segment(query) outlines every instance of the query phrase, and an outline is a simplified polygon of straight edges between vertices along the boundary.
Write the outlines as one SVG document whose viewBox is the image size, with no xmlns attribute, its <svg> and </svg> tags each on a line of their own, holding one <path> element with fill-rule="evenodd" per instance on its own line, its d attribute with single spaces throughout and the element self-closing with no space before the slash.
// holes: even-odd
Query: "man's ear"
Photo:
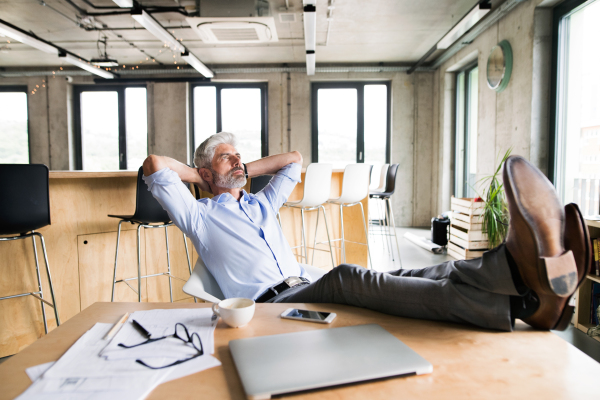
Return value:
<svg viewBox="0 0 600 400">
<path fill-rule="evenodd" d="M 201 177 L 205 182 L 208 182 L 213 183 L 213 177 L 212 173 L 209 169 L 205 168 L 199 168 L 198 170 Z"/>
</svg>

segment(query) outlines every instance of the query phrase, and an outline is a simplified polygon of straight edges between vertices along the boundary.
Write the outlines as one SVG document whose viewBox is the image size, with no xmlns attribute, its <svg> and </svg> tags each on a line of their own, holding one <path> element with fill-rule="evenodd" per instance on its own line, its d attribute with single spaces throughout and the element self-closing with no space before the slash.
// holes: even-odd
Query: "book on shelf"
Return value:
<svg viewBox="0 0 600 400">
<path fill-rule="evenodd" d="M 595 238 L 592 240 L 593 244 L 593 251 L 594 255 L 593 264 L 593 268 L 595 272 L 596 276 L 600 276 L 600 246 L 598 240 L 598 238 Z"/>
<path fill-rule="evenodd" d="M 599 324 L 596 311 L 600 305 L 600 283 L 593 282 L 591 292 L 591 299 L 590 320 L 591 324 L 595 326 Z"/>
</svg>

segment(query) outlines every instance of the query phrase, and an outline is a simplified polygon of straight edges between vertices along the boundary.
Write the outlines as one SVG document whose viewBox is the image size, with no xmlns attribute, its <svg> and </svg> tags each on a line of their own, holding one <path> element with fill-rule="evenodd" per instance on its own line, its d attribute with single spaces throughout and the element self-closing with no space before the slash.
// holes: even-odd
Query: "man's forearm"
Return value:
<svg viewBox="0 0 600 400">
<path fill-rule="evenodd" d="M 166 167 L 167 167 L 177 173 L 182 181 L 188 183 L 201 184 L 201 180 L 200 176 L 195 168 L 192 168 L 174 159 L 168 157 L 162 156 L 151 155 L 143 162 L 143 171 L 145 176 L 148 176 Z"/>
<path fill-rule="evenodd" d="M 263 158 L 246 164 L 249 177 L 274 174 L 285 166 L 291 163 L 297 163 L 302 164 L 303 160 L 301 154 L 297 151 L 286 153 L 284 153 Z"/>
</svg>

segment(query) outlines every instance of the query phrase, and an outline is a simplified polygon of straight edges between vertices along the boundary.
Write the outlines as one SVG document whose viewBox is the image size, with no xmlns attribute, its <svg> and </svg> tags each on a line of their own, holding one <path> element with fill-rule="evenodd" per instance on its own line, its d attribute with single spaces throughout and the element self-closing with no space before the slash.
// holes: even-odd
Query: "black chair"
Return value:
<svg viewBox="0 0 600 400">
<path fill-rule="evenodd" d="M 260 175 L 262 176 L 258 176 L 251 178 L 250 187 L 250 193 L 255 194 L 256 194 L 261 190 L 266 187 L 272 178 L 272 176 L 270 175 Z"/>
<path fill-rule="evenodd" d="M 138 279 L 138 301 L 141 302 L 141 279 L 152 277 L 165 275 L 169 277 L 170 300 L 173 302 L 172 284 L 172 278 L 178 279 L 186 282 L 187 280 L 171 275 L 171 270 L 169 250 L 168 227 L 173 225 L 168 214 L 148 190 L 146 183 L 142 180 L 143 174 L 142 167 L 140 167 L 137 178 L 136 199 L 136 208 L 133 215 L 109 215 L 107 216 L 120 219 L 118 227 L 116 250 L 112 289 L 111 302 L 114 302 L 115 287 L 116 283 L 123 282 L 135 292 L 135 289 L 127 281 Z M 140 232 L 143 226 L 144 229 L 151 228 L 165 228 L 165 232 L 167 256 L 168 272 L 149 275 L 141 276 Z M 116 280 L 121 225 L 124 221 L 133 224 L 138 224 L 137 235 L 138 277 Z M 183 235 L 189 270 L 191 277 L 192 270 L 187 242 L 185 233 Z"/>
<path fill-rule="evenodd" d="M 384 202 L 385 214 L 385 225 L 387 229 L 385 235 L 389 238 L 393 234 L 389 231 L 392 229 L 395 240 L 401 269 L 402 267 L 399 248 L 394 217 L 392 205 L 390 199 L 395 191 L 397 172 L 399 164 L 391 164 L 388 169 L 386 177 L 386 186 L 384 192 L 371 191 L 369 195 L 370 199 L 382 200 Z M 393 251 L 390 251 L 392 255 L 392 260 L 394 260 Z M 391 220 L 391 226 L 389 225 Z"/>
<path fill-rule="evenodd" d="M 50 305 L 54 309 L 57 325 L 60 325 L 48 260 L 45 243 L 43 236 L 35 230 L 51 224 L 49 197 L 49 171 L 47 166 L 42 164 L 0 164 L 0 186 L 3 192 L 0 196 L 0 235 L 13 235 L 8 237 L 1 237 L 0 241 L 6 241 L 32 238 L 38 285 L 38 291 L 0 297 L 1 300 L 26 296 L 30 295 L 40 300 L 45 332 L 48 333 L 46 316 L 44 304 Z M 51 295 L 52 303 L 44 299 L 43 295 L 36 244 L 35 236 L 40 237 Z"/>
</svg>

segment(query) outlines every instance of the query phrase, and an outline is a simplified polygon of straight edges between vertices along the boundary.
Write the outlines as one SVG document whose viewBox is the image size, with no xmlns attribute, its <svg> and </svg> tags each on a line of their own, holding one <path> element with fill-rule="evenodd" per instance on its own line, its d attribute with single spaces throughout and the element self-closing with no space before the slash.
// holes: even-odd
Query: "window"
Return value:
<svg viewBox="0 0 600 400">
<path fill-rule="evenodd" d="M 554 16 L 556 65 L 554 70 L 555 96 L 555 122 L 553 140 L 551 147 L 551 159 L 555 163 L 550 167 L 551 174 L 560 197 L 565 204 L 572 202 L 577 203 L 584 215 L 597 215 L 600 211 L 599 203 L 600 191 L 600 94 L 600 54 L 597 50 L 597 39 L 600 35 L 600 1 L 567 1 L 555 9 Z"/>
<path fill-rule="evenodd" d="M 0 163 L 15 164 L 26 164 L 30 163 L 29 150 L 28 119 L 27 100 L 27 86 L 0 86 L 0 126 L 3 126 L 0 130 Z"/>
<path fill-rule="evenodd" d="M 455 139 L 455 185 L 454 192 L 456 197 L 476 197 L 475 190 L 477 167 L 478 103 L 478 68 L 476 64 L 456 74 L 456 116 Z"/>
<path fill-rule="evenodd" d="M 313 82 L 312 87 L 312 162 L 332 163 L 335 168 L 344 168 L 347 164 L 358 163 L 366 163 L 374 165 L 381 165 L 389 162 L 390 132 L 390 95 L 391 91 L 389 82 Z"/>
<path fill-rule="evenodd" d="M 110 87 L 93 85 L 95 86 L 76 86 L 74 90 L 76 127 L 77 169 L 93 171 L 120 170 L 138 170 L 148 154 L 147 135 L 147 100 L 145 87 Z"/>
<path fill-rule="evenodd" d="M 192 156 L 196 148 L 211 135 L 223 131 L 235 134 L 238 142 L 238 150 L 241 154 L 244 162 L 254 161 L 268 155 L 267 125 L 267 83 L 261 83 L 244 84 L 240 83 L 208 83 L 193 85 L 192 96 L 193 117 Z"/>
</svg>

